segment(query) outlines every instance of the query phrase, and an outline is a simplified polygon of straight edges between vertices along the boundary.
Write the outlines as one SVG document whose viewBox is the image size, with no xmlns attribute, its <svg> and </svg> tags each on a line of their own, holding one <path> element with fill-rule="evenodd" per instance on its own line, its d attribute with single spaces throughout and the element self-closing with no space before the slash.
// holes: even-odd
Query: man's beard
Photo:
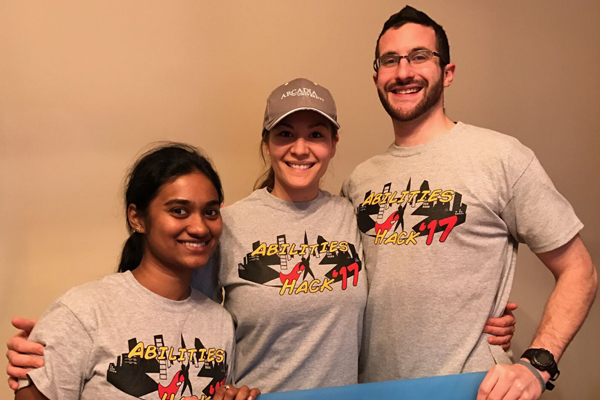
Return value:
<svg viewBox="0 0 600 400">
<path fill-rule="evenodd" d="M 425 91 L 424 95 L 420 102 L 411 109 L 405 111 L 403 110 L 393 108 L 387 97 L 387 92 L 382 92 L 382 90 L 378 88 L 378 93 L 381 103 L 388 114 L 395 120 L 402 122 L 406 122 L 414 120 L 420 117 L 429 111 L 441 98 L 443 91 L 443 86 L 442 77 L 433 82 L 433 86 L 423 86 L 421 91 Z M 392 86 L 404 85 L 416 82 L 412 78 L 411 80 L 404 82 L 397 80 Z"/>
</svg>

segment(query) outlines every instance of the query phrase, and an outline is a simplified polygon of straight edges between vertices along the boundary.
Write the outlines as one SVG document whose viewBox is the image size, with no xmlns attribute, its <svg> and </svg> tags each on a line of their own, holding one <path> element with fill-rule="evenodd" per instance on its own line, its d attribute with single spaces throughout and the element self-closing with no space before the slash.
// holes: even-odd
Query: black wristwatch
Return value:
<svg viewBox="0 0 600 400">
<path fill-rule="evenodd" d="M 545 349 L 541 348 L 530 348 L 524 352 L 521 358 L 524 358 L 528 359 L 533 367 L 540 371 L 546 371 L 550 374 L 550 378 L 548 382 L 546 382 L 546 390 L 552 390 L 556 386 L 549 381 L 555 381 L 559 377 L 560 373 L 554 358 L 553 354 L 549 351 Z"/>
</svg>

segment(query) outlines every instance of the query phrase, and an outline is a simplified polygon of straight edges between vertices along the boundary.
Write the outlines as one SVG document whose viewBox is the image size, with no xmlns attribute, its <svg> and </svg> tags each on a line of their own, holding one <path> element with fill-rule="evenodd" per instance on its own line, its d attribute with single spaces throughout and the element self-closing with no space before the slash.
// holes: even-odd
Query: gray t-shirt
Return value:
<svg viewBox="0 0 600 400">
<path fill-rule="evenodd" d="M 360 366 L 360 382 L 369 382 L 487 370 L 497 363 L 511 363 L 500 347 L 489 345 L 482 331 L 487 317 L 501 315 L 510 294 L 516 260 L 518 242 L 525 242 L 536 254 L 558 248 L 573 238 L 582 227 L 570 205 L 557 191 L 531 150 L 511 137 L 458 122 L 448 134 L 428 144 L 407 148 L 392 145 L 386 153 L 372 158 L 358 166 L 344 185 L 342 191 L 354 205 L 365 248 L 365 260 L 369 273 L 369 295 L 365 318 L 365 329 Z"/>
<path fill-rule="evenodd" d="M 321 191 L 314 201 L 298 203 L 282 201 L 263 189 L 254 192 L 248 197 L 222 210 L 224 228 L 221 240 L 219 281 L 225 290 L 225 306 L 232 316 L 236 327 L 236 359 L 234 375 L 237 383 L 258 387 L 264 392 L 287 391 L 358 383 L 358 360 L 367 290 L 367 281 L 362 258 L 362 248 L 353 210 L 348 200 Z"/>
<path fill-rule="evenodd" d="M 45 366 L 31 371 L 28 375 L 40 392 L 50 399 L 132 399 L 174 399 L 194 395 L 201 399 L 212 397 L 216 389 L 229 380 L 233 356 L 233 324 L 230 316 L 221 306 L 194 289 L 186 301 L 173 301 L 159 296 L 140 285 L 130 272 L 108 275 L 102 279 L 72 289 L 51 305 L 34 328 L 30 339 L 45 345 L 44 356 Z M 20 381 L 21 388 L 29 381 Z"/>
</svg>

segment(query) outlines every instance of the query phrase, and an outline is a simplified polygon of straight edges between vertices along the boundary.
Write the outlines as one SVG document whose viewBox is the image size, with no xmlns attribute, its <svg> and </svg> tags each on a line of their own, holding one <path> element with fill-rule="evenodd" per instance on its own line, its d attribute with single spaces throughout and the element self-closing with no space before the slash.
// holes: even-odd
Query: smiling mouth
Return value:
<svg viewBox="0 0 600 400">
<path fill-rule="evenodd" d="M 207 245 L 209 241 L 199 242 L 180 241 L 180 243 L 188 247 L 197 248 L 201 248 Z"/>
<path fill-rule="evenodd" d="M 288 162 L 284 163 L 289 167 L 295 169 L 305 170 L 308 169 L 312 168 L 315 164 L 316 163 L 304 164 L 299 164 Z"/>
<path fill-rule="evenodd" d="M 411 94 L 420 92 L 423 89 L 420 87 L 416 87 L 414 88 L 410 88 L 406 89 L 396 88 L 390 91 L 394 94 Z"/>
</svg>

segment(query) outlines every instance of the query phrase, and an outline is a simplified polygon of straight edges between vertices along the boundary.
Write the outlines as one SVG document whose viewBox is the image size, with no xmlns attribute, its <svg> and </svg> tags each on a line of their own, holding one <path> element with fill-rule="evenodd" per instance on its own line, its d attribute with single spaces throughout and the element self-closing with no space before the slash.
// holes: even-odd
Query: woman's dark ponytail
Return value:
<svg viewBox="0 0 600 400">
<path fill-rule="evenodd" d="M 142 259 L 144 249 L 143 236 L 142 234 L 136 232 L 132 232 L 130 236 L 125 243 L 122 250 L 121 257 L 118 269 L 118 272 L 122 272 L 131 271 L 135 269 L 140 263 Z"/>
</svg>

